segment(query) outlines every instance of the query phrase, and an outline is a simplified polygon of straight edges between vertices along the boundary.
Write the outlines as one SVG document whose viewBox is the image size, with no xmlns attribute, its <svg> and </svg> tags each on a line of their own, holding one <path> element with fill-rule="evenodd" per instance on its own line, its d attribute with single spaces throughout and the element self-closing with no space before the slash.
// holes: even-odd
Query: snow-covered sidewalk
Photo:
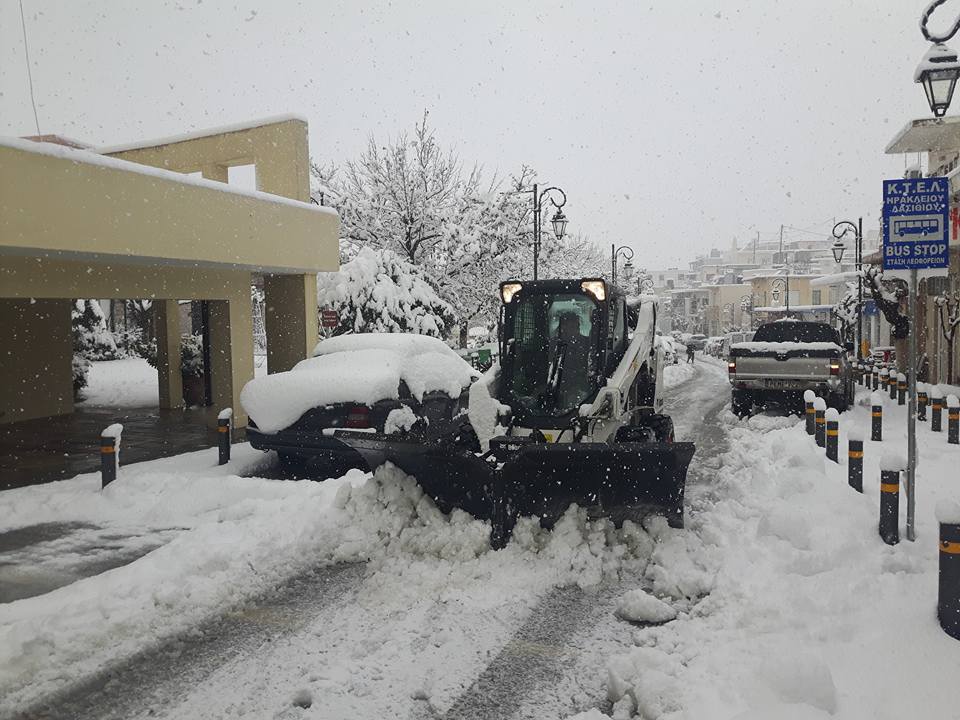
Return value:
<svg viewBox="0 0 960 720">
<path fill-rule="evenodd" d="M 861 389 L 857 407 L 841 416 L 840 465 L 829 462 L 797 418 L 758 416 L 742 422 L 726 412 L 731 442 L 717 473 L 715 484 L 684 532 L 665 529 L 646 573 L 655 593 L 680 612 L 675 621 L 634 631 L 635 650 L 608 661 L 608 692 L 615 705 L 613 717 L 750 719 L 960 717 L 960 685 L 955 680 L 960 661 L 960 643 L 943 633 L 937 622 L 938 530 L 934 509 L 938 500 L 960 498 L 956 469 L 960 460 L 960 446 L 947 445 L 946 432 L 936 435 L 920 422 L 920 465 L 917 484 L 917 541 L 887 547 L 878 536 L 880 455 L 890 452 L 905 454 L 905 409 L 887 400 L 884 443 L 866 442 L 862 496 L 847 486 L 846 449 L 848 428 L 857 427 L 869 437 L 869 394 Z M 904 538 L 905 496 L 901 492 L 901 534 Z"/>
</svg>

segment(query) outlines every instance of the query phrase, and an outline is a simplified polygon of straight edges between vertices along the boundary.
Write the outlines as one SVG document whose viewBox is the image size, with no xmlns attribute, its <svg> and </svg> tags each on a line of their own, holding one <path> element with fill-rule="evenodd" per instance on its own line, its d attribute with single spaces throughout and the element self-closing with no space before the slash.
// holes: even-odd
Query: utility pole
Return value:
<svg viewBox="0 0 960 720">
<path fill-rule="evenodd" d="M 757 261 L 757 251 L 760 238 L 760 231 L 757 231 L 757 235 L 756 239 L 754 243 L 753 256 L 753 264 L 756 265 Z"/>
</svg>

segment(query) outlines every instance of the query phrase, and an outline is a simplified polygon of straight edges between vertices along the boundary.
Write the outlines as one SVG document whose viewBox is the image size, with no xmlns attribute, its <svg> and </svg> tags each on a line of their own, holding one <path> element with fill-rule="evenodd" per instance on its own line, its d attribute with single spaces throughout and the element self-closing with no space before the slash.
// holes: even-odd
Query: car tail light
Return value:
<svg viewBox="0 0 960 720">
<path fill-rule="evenodd" d="M 732 359 L 728 362 L 728 370 L 729 374 L 735 374 L 736 372 L 736 360 Z"/>
<path fill-rule="evenodd" d="M 369 428 L 369 408 L 361 405 L 352 407 L 349 412 L 346 419 L 346 427 L 351 428 Z"/>
<path fill-rule="evenodd" d="M 830 375 L 840 375 L 840 362 L 837 360 L 831 360 L 830 365 Z"/>
</svg>

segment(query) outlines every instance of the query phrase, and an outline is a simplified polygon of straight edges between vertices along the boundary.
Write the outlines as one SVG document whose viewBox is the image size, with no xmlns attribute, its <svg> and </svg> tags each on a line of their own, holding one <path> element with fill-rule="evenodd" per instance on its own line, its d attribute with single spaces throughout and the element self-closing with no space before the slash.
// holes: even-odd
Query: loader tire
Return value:
<svg viewBox="0 0 960 720">
<path fill-rule="evenodd" d="M 663 414 L 651 414 L 643 419 L 643 424 L 653 430 L 656 441 L 660 443 L 673 443 L 675 438 L 673 421 L 671 417 Z"/>
</svg>

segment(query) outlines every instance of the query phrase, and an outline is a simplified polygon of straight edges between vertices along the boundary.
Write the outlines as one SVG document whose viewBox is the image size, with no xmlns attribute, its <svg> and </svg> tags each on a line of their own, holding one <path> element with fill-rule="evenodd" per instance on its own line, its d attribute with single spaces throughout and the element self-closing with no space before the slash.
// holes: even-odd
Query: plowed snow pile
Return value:
<svg viewBox="0 0 960 720">
<path fill-rule="evenodd" d="M 741 423 L 727 412 L 731 443 L 708 493 L 685 531 L 665 531 L 646 572 L 657 595 L 672 598 L 679 615 L 675 621 L 634 631 L 635 651 L 610 659 L 606 670 L 614 718 L 809 720 L 827 718 L 960 718 L 960 644 L 941 631 L 936 620 L 938 550 L 935 505 L 944 497 L 960 497 L 956 482 L 960 450 L 920 425 L 921 471 L 918 481 L 918 540 L 888 547 L 878 538 L 879 464 L 883 451 L 902 451 L 904 419 L 902 410 L 893 406 L 884 444 L 867 443 L 863 496 L 847 487 L 845 450 L 847 429 L 868 427 L 868 408 L 859 407 L 841 418 L 841 466 L 827 461 L 796 419 L 758 416 Z M 905 499 L 901 497 L 901 537 Z"/>
<path fill-rule="evenodd" d="M 501 553 L 488 550 L 489 525 L 457 511 L 445 517 L 412 479 L 392 467 L 382 468 L 373 478 L 358 471 L 325 482 L 268 480 L 238 476 L 254 471 L 265 456 L 245 446 L 234 446 L 232 464 L 215 467 L 216 450 L 123 467 L 118 480 L 101 492 L 97 475 L 5 492 L 0 514 L 0 531 L 41 523 L 83 522 L 148 538 L 153 532 L 160 547 L 126 565 L 37 596 L 0 605 L 0 711 L 10 711 L 166 638 L 191 629 L 205 618 L 242 603 L 310 567 L 348 561 L 368 562 L 366 586 L 422 595 L 453 598 L 470 583 L 493 576 L 517 588 L 516 596 L 535 604 L 536 595 L 557 584 L 592 585 L 643 571 L 654 546 L 648 533 L 629 523 L 617 531 L 607 521 L 588 521 L 584 512 L 572 508 L 551 533 L 542 530 L 536 520 L 520 520 L 513 542 Z"/>
</svg>

